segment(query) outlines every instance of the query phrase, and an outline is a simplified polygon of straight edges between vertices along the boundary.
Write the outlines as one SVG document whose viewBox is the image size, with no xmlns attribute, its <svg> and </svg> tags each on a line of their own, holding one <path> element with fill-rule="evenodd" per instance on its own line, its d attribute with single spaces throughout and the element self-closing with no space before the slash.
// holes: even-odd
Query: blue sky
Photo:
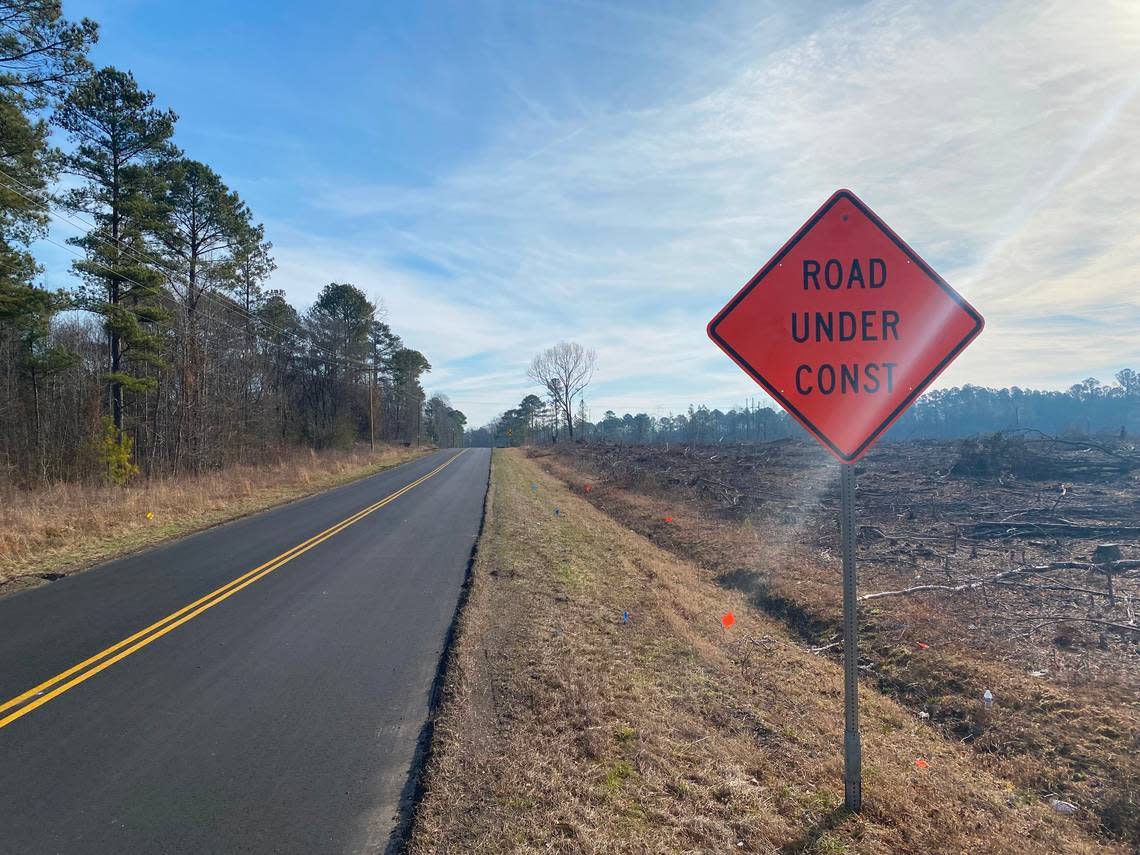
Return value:
<svg viewBox="0 0 1140 855">
<path fill-rule="evenodd" d="M 65 0 L 69 17 L 91 16 L 102 24 L 94 61 L 126 68 L 180 115 L 176 139 L 190 156 L 210 163 L 249 203 L 273 240 L 279 268 L 271 283 L 303 308 L 328 281 L 350 281 L 384 302 L 394 328 L 434 363 L 427 381 L 479 425 L 529 392 L 525 366 L 536 351 L 565 337 L 598 349 L 599 369 L 587 403 L 595 419 L 606 409 L 679 412 L 692 402 L 727 407 L 762 393 L 704 337 L 706 321 L 835 188 L 853 188 L 987 316 L 987 331 L 939 382 L 1058 387 L 1140 363 L 1140 21 L 1140 5 L 1126 2 L 804 3 L 610 3 L 606 2 L 302 3 Z M 62 284 L 66 256 L 47 246 L 49 282 Z"/>
</svg>

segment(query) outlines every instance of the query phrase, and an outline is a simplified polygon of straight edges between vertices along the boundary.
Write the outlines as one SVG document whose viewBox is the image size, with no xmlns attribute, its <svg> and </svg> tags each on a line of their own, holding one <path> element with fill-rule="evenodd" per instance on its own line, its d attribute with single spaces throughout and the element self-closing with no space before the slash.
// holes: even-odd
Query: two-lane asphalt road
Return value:
<svg viewBox="0 0 1140 855">
<path fill-rule="evenodd" d="M 0 853 L 143 853 L 352 852 L 385 850 L 399 806 L 410 790 L 410 773 L 429 710 L 431 692 L 479 528 L 489 472 L 489 450 L 442 451 L 381 474 L 0 600 Z"/>
</svg>

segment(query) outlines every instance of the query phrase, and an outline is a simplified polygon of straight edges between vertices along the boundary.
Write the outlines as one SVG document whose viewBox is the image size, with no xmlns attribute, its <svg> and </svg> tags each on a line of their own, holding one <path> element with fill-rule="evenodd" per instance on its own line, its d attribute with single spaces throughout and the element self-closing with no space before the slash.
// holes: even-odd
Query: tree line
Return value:
<svg viewBox="0 0 1140 855">
<path fill-rule="evenodd" d="M 99 34 L 95 21 L 67 21 L 56 0 L 0 0 L 0 466 L 0 478 L 24 484 L 98 476 L 121 482 L 134 475 L 193 472 L 261 458 L 271 448 L 297 443 L 319 448 L 350 445 L 361 439 L 461 443 L 465 418 L 440 395 L 427 402 L 421 382 L 430 362 L 393 332 L 381 307 L 352 283 L 328 283 L 304 313 L 266 284 L 275 267 L 271 244 L 246 203 L 210 166 L 189 156 L 173 142 L 178 117 L 123 69 L 92 67 L 86 56 Z M 60 247 L 74 255 L 75 285 L 56 291 L 44 287 L 32 248 L 38 239 L 49 240 L 52 219 L 80 231 Z"/>
<path fill-rule="evenodd" d="M 1140 435 L 1140 372 L 1125 368 L 1115 375 L 1115 383 L 1103 384 L 1091 377 L 1061 392 L 1014 388 L 995 389 L 973 385 L 928 391 L 915 402 L 886 435 L 887 440 L 959 438 L 1027 428 L 1052 435 L 1112 434 L 1126 437 Z M 467 432 L 466 444 L 473 446 L 514 446 L 549 443 L 576 438 L 630 444 L 676 443 L 699 444 L 763 442 L 803 435 L 803 430 L 786 412 L 752 402 L 726 410 L 691 405 L 685 413 L 659 416 L 608 411 L 596 422 L 589 421 L 584 399 L 579 397 L 571 435 L 567 429 L 564 405 L 548 397 L 531 394 L 487 424 Z"/>
</svg>

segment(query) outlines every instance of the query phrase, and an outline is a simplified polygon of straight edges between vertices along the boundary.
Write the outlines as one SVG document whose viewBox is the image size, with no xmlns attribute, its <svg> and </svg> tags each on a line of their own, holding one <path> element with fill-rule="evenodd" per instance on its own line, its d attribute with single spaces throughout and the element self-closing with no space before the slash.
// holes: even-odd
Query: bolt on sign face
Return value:
<svg viewBox="0 0 1140 855">
<path fill-rule="evenodd" d="M 839 189 L 708 324 L 709 337 L 843 463 L 855 463 L 983 328 L 983 317 L 851 191 Z"/>
</svg>

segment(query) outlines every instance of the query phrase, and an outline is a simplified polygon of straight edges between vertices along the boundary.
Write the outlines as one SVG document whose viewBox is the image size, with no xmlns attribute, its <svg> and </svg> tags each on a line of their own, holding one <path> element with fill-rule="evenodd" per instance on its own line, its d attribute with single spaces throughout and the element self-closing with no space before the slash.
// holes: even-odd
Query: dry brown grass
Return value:
<svg viewBox="0 0 1140 855">
<path fill-rule="evenodd" d="M 857 817 L 842 811 L 842 674 L 833 662 L 805 651 L 780 623 L 753 607 L 747 595 L 715 585 L 693 564 L 663 550 L 611 519 L 516 452 L 495 452 L 489 513 L 459 631 L 411 845 L 411 852 L 766 852 L 795 853 L 1124 852 L 1091 839 L 1078 824 L 982 768 L 972 752 L 920 723 L 912 713 L 864 685 L 865 812 Z M 719 617 L 731 608 L 739 620 L 730 632 L 721 627 Z"/>
<path fill-rule="evenodd" d="M 353 480 L 408 461 L 429 451 L 425 448 L 382 445 L 372 452 L 367 449 L 316 453 L 299 449 L 285 453 L 274 462 L 253 466 L 239 466 L 199 476 L 142 481 L 125 487 L 80 485 L 63 483 L 32 491 L 0 486 L 0 596 L 82 569 L 130 551 L 261 510 Z"/>
<path fill-rule="evenodd" d="M 1140 838 L 1140 779 L 1132 761 L 1140 747 L 1140 705 L 1134 680 L 1110 678 L 1132 653 L 1113 651 L 1107 665 L 1080 648 L 1043 652 L 984 644 L 968 623 L 982 624 L 987 605 L 979 598 L 965 605 L 943 598 L 903 598 L 869 602 L 861 607 L 861 653 L 879 689 L 927 720 L 946 740 L 974 748 L 980 766 L 1041 799 L 1057 796 L 1081 806 L 1078 818 L 1090 832 L 1136 845 Z M 841 621 L 841 591 L 833 509 L 805 510 L 795 505 L 804 483 L 820 474 L 809 469 L 798 484 L 764 471 L 756 480 L 768 501 L 744 520 L 700 503 L 675 485 L 661 485 L 660 472 L 641 466 L 631 484 L 599 483 L 586 455 L 543 453 L 538 462 L 562 481 L 580 490 L 583 483 L 594 483 L 588 499 L 621 523 L 649 537 L 655 544 L 698 565 L 706 578 L 742 592 L 758 608 L 779 619 L 803 646 L 820 646 L 837 640 Z M 862 564 L 863 590 L 901 587 L 907 580 L 891 576 L 891 565 Z M 987 715 L 978 700 L 987 687 L 997 694 L 995 709 Z M 1041 667 L 1049 670 L 1049 680 L 1038 679 L 1026 673 Z M 833 480 L 833 465 L 822 474 Z M 827 652 L 838 660 L 838 646 Z"/>
</svg>

